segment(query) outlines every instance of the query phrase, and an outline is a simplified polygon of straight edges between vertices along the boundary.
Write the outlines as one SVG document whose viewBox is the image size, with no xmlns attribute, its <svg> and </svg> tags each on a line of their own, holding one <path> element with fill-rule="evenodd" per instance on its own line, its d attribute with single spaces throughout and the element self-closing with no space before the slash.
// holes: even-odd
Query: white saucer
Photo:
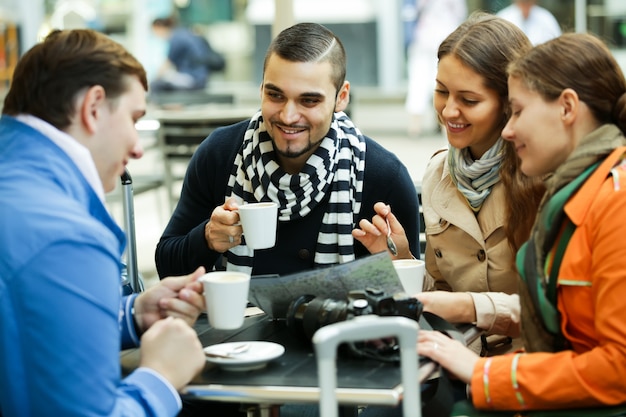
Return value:
<svg viewBox="0 0 626 417">
<path fill-rule="evenodd" d="M 284 347 L 277 343 L 262 341 L 251 341 L 247 342 L 236 342 L 217 344 L 203 348 L 206 353 L 223 354 L 230 352 L 235 347 L 245 343 L 249 344 L 249 348 L 247 351 L 240 353 L 228 358 L 210 357 L 206 356 L 206 360 L 219 366 L 225 370 L 234 371 L 245 371 L 264 368 L 270 360 L 280 357 L 285 351 Z"/>
</svg>

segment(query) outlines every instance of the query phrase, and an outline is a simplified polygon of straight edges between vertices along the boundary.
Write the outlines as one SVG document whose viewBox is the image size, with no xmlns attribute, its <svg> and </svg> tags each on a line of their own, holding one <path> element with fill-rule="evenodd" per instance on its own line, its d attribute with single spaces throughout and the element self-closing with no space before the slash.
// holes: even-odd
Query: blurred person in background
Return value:
<svg viewBox="0 0 626 417">
<path fill-rule="evenodd" d="M 158 71 L 156 78 L 150 85 L 150 93 L 157 93 L 165 91 L 190 90 L 201 90 L 206 87 L 212 70 L 221 70 L 224 66 L 223 58 L 212 48 L 207 39 L 188 28 L 178 26 L 174 17 L 156 18 L 152 24 L 153 33 L 158 37 L 168 42 L 167 58 Z"/>
<path fill-rule="evenodd" d="M 412 31 L 407 35 L 408 48 L 407 53 L 407 72 L 408 82 L 405 108 L 409 116 L 408 133 L 410 137 L 417 137 L 424 133 L 434 132 L 437 127 L 437 121 L 432 107 L 433 91 L 435 87 L 435 79 L 437 67 L 437 50 L 441 42 L 449 34 L 467 18 L 467 9 L 466 0 L 408 0 L 403 9 L 403 19 L 407 28 Z"/>
<path fill-rule="evenodd" d="M 550 11 L 538 5 L 536 0 L 513 0 L 512 4 L 499 11 L 497 15 L 513 23 L 524 31 L 534 46 L 561 35 L 561 29 L 556 19 Z"/>
</svg>

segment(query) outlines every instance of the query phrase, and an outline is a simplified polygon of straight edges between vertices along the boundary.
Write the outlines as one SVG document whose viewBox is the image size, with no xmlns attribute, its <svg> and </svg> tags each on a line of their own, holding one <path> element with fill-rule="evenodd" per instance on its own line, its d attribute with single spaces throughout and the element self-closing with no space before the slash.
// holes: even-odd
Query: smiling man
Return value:
<svg viewBox="0 0 626 417">
<path fill-rule="evenodd" d="M 261 110 L 248 120 L 216 130 L 202 143 L 190 161 L 179 202 L 157 247 L 156 258 L 159 275 L 166 276 L 173 272 L 191 271 L 200 266 L 244 270 L 255 274 L 287 274 L 321 266 L 347 262 L 370 253 L 350 235 L 360 219 L 370 219 L 376 214 L 373 207 L 377 201 L 389 204 L 405 229 L 413 252 L 418 254 L 418 203 L 413 183 L 406 168 L 397 157 L 370 138 L 363 135 L 344 112 L 350 100 L 350 84 L 346 79 L 346 54 L 341 41 L 323 25 L 301 22 L 284 30 L 273 40 L 266 53 L 261 90 Z M 279 204 L 279 221 L 275 248 L 253 251 L 246 247 L 236 209 L 240 203 L 273 201 Z"/>
<path fill-rule="evenodd" d="M 197 149 L 189 164 L 179 202 L 157 246 L 156 253 L 157 269 L 161 278 L 175 272 L 192 271 L 199 267 L 247 271 L 252 274 L 286 274 L 350 261 L 370 252 L 350 234 L 360 219 L 372 219 L 376 201 L 389 204 L 405 229 L 413 252 L 418 254 L 418 203 L 414 185 L 406 168 L 397 157 L 360 132 L 344 112 L 349 102 L 350 84 L 346 79 L 346 55 L 340 40 L 323 25 L 302 23 L 286 29 L 273 40 L 266 54 L 261 89 L 261 109 L 248 120 L 215 130 Z M 279 205 L 276 245 L 272 248 L 254 251 L 245 245 L 237 211 L 238 204 L 273 201 Z M 185 416 L 214 414 L 218 403 L 185 403 Z M 239 415 L 236 404 L 231 411 L 220 407 L 220 415 Z M 302 415 L 303 411 L 290 409 L 285 415 Z"/>
</svg>

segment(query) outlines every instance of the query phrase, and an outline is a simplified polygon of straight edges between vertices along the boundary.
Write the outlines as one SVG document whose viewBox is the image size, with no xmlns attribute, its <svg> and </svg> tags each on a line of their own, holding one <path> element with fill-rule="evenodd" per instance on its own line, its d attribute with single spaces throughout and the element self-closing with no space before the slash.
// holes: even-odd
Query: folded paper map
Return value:
<svg viewBox="0 0 626 417">
<path fill-rule="evenodd" d="M 338 300 L 346 300 L 349 292 L 356 290 L 363 290 L 369 287 L 381 289 L 390 295 L 404 291 L 387 251 L 371 255 L 346 263 L 285 275 L 265 275 L 253 276 L 250 285 L 249 301 L 273 318 L 285 318 L 290 304 L 294 300 L 303 295 L 310 295 Z"/>
</svg>

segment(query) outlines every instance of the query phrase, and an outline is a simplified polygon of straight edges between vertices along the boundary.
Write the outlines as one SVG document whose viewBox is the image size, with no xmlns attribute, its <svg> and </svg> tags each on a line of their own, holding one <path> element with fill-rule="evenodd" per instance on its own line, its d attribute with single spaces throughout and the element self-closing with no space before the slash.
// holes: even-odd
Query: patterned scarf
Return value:
<svg viewBox="0 0 626 417">
<path fill-rule="evenodd" d="M 448 160 L 451 178 L 459 190 L 465 197 L 474 212 L 478 212 L 484 201 L 490 193 L 492 188 L 499 180 L 499 171 L 503 156 L 503 139 L 499 138 L 491 148 L 484 153 L 480 159 L 474 160 L 471 155 L 469 148 L 457 149 L 453 147 L 449 147 Z"/>
<path fill-rule="evenodd" d="M 526 349 L 531 352 L 536 351 L 552 352 L 563 349 L 565 341 L 560 333 L 560 323 L 556 323 L 556 334 L 554 324 L 550 325 L 542 321 L 542 311 L 548 308 L 556 310 L 556 304 L 549 306 L 536 305 L 532 293 L 536 289 L 530 288 L 526 283 L 539 281 L 543 287 L 543 291 L 547 291 L 547 282 L 549 275 L 545 268 L 549 254 L 552 250 L 562 229 L 565 214 L 561 211 L 566 202 L 555 204 L 562 208 L 557 214 L 550 204 L 560 191 L 573 184 L 578 177 L 595 164 L 607 157 L 615 148 L 626 145 L 626 140 L 620 130 L 614 125 L 604 125 L 583 138 L 574 151 L 546 182 L 546 192 L 542 199 L 529 241 L 523 245 L 517 255 L 518 268 L 524 277 L 520 287 L 520 300 L 522 309 L 521 320 L 522 333 Z M 551 298 L 547 293 L 544 298 Z M 528 275 L 535 274 L 534 278 Z"/>
<path fill-rule="evenodd" d="M 272 142 L 260 111 L 252 117 L 244 136 L 244 140 L 233 165 L 227 189 L 227 197 L 234 196 L 241 202 L 254 202 L 273 201 L 279 205 L 279 222 L 286 222 L 307 216 L 330 192 L 329 202 L 320 227 L 314 261 L 316 265 L 327 265 L 347 262 L 355 259 L 352 232 L 357 222 L 361 207 L 366 145 L 364 137 L 344 112 L 335 113 L 329 131 L 314 154 L 309 158 L 301 172 L 294 175 L 286 173 L 277 163 Z M 227 270 L 252 271 L 254 251 L 246 246 L 245 242 L 227 252 Z"/>
</svg>

